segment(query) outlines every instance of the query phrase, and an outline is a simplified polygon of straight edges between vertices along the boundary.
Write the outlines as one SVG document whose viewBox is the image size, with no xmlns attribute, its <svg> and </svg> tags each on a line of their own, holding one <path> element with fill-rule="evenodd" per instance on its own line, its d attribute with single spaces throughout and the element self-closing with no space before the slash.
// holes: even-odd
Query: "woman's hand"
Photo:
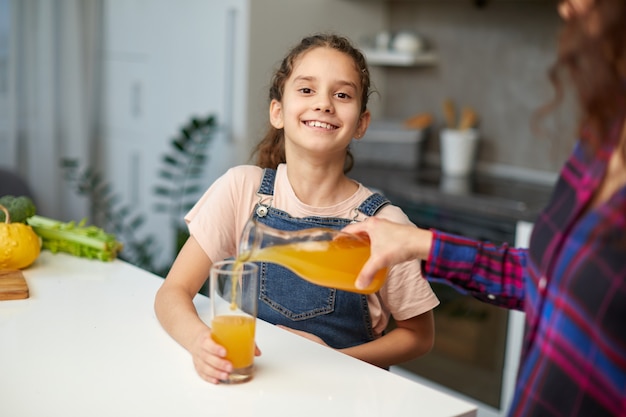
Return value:
<svg viewBox="0 0 626 417">
<path fill-rule="evenodd" d="M 370 257 L 363 267 L 356 280 L 356 288 L 366 288 L 371 282 L 376 272 L 385 267 L 390 267 L 396 264 L 414 259 L 427 259 L 432 241 L 432 232 L 411 225 L 395 223 L 372 216 L 365 221 L 348 225 L 342 231 L 348 233 L 367 236 L 371 243 L 371 252 Z"/>
</svg>

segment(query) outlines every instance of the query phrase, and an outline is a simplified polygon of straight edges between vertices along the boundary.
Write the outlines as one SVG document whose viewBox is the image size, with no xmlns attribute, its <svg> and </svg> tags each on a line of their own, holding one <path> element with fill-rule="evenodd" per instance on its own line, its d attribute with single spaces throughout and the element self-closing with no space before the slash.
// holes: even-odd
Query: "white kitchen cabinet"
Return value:
<svg viewBox="0 0 626 417">
<path fill-rule="evenodd" d="M 383 29 L 385 22 L 384 3 L 361 4 L 348 1 L 324 0 L 313 2 L 306 0 L 105 0 L 104 5 L 103 136 L 101 168 L 121 198 L 145 216 L 147 221 L 139 233 L 153 235 L 164 252 L 163 261 L 165 265 L 173 258 L 174 236 L 167 215 L 153 211 L 161 155 L 169 151 L 169 142 L 193 116 L 215 115 L 222 129 L 210 146 L 205 182 L 207 186 L 230 166 L 248 161 L 251 150 L 263 134 L 267 124 L 269 83 L 273 70 L 291 46 L 295 45 L 302 37 L 315 32 L 333 31 L 350 37 L 356 43 L 364 35 Z"/>
<path fill-rule="evenodd" d="M 235 1 L 211 2 L 200 0 L 187 0 L 180 2 L 169 0 L 106 0 L 104 4 L 104 38 L 103 155 L 102 168 L 124 204 L 130 204 L 136 212 L 144 215 L 146 223 L 138 232 L 139 236 L 154 235 L 164 254 L 172 253 L 174 239 L 168 215 L 154 212 L 155 197 L 154 188 L 157 184 L 162 155 L 168 152 L 169 142 L 192 117 L 213 114 L 224 120 L 225 79 L 235 71 L 225 65 L 232 65 L 233 60 L 228 58 L 233 52 L 230 38 L 236 29 L 227 26 L 237 24 L 229 15 L 239 11 L 241 2 Z M 232 154 L 213 159 L 219 162 L 229 163 Z M 170 256 L 164 256 L 166 262 Z"/>
</svg>

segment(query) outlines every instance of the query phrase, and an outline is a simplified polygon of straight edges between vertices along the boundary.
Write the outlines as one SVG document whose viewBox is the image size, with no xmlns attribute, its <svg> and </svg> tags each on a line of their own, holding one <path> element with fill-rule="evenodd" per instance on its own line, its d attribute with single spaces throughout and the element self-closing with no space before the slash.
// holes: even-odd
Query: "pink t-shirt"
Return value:
<svg viewBox="0 0 626 417">
<path fill-rule="evenodd" d="M 243 165 L 231 168 L 221 177 L 215 181 L 185 217 L 190 233 L 194 237 L 210 259 L 214 262 L 237 255 L 240 235 L 260 198 L 257 194 L 263 173 L 262 169 L 256 166 Z M 391 315 L 397 320 L 405 320 L 429 311 L 438 305 L 439 301 L 426 280 L 422 278 L 419 261 L 403 263 L 392 267 L 385 283 L 379 292 L 368 296 L 368 304 L 375 333 L 380 336 L 387 326 Z M 356 213 L 354 209 L 373 193 L 361 184 L 354 194 L 341 203 L 327 207 L 315 207 L 305 204 L 297 198 L 288 180 L 286 165 L 280 164 L 277 170 L 271 206 L 289 213 L 293 217 L 302 217 L 315 216 L 353 219 Z M 377 212 L 376 216 L 400 223 L 412 224 L 399 207 L 388 205 Z M 357 220 L 363 220 L 367 217 L 358 211 Z M 271 197 L 263 196 L 263 203 L 267 205 Z"/>
</svg>

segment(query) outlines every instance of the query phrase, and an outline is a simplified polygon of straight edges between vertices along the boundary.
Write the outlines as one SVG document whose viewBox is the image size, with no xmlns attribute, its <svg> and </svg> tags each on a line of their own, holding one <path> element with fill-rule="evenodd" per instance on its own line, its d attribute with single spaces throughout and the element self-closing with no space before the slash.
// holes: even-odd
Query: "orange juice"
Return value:
<svg viewBox="0 0 626 417">
<path fill-rule="evenodd" d="M 214 341 L 225 347 L 227 354 L 226 358 L 230 361 L 235 369 L 245 368 L 253 365 L 255 345 L 254 339 L 255 331 L 255 322 L 254 317 L 237 315 L 222 315 L 213 318 L 211 325 L 212 337 Z"/>
<path fill-rule="evenodd" d="M 362 267 L 370 255 L 370 246 L 367 240 L 353 238 L 347 235 L 332 240 L 324 241 L 302 241 L 265 247 L 241 255 L 248 261 L 272 262 L 288 268 L 306 280 L 317 285 L 366 294 L 374 293 L 380 289 L 386 278 L 387 268 L 378 271 L 370 285 L 363 289 L 357 289 L 354 285 L 356 278 Z"/>
</svg>

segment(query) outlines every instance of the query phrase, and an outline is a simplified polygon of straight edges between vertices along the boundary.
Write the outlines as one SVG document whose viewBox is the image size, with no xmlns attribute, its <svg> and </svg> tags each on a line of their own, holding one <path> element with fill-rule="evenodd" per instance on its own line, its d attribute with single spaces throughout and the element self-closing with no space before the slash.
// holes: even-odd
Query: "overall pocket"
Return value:
<svg viewBox="0 0 626 417">
<path fill-rule="evenodd" d="M 260 284 L 259 299 L 273 310 L 293 321 L 305 320 L 318 316 L 334 312 L 336 294 L 336 290 L 309 283 L 284 267 L 270 263 L 260 263 Z"/>
</svg>

